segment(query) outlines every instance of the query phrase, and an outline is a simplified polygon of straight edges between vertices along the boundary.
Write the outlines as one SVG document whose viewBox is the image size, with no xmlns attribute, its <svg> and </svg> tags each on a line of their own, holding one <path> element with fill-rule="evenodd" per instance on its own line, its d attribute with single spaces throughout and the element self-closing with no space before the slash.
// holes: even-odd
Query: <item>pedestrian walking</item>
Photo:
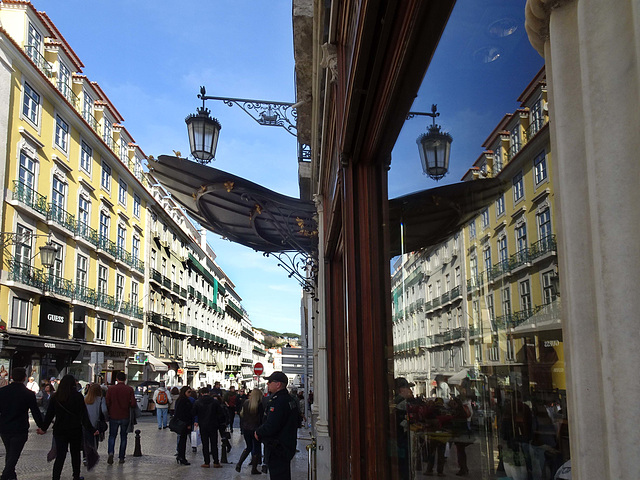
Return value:
<svg viewBox="0 0 640 480">
<path fill-rule="evenodd" d="M 92 426 L 93 430 L 99 430 L 101 434 L 94 438 L 94 443 L 97 450 L 99 442 L 100 440 L 101 442 L 104 431 L 100 431 L 100 421 L 105 422 L 108 420 L 108 412 L 105 399 L 103 397 L 103 391 L 99 383 L 90 384 L 84 400 L 87 409 L 90 422 Z"/>
<path fill-rule="evenodd" d="M 187 438 L 190 434 L 192 427 L 193 418 L 192 411 L 192 404 L 189 396 L 191 392 L 191 388 L 187 386 L 183 386 L 176 401 L 174 418 L 185 423 L 184 430 L 178 434 L 178 447 L 177 463 L 184 465 L 191 465 L 186 459 L 186 444 Z"/>
<path fill-rule="evenodd" d="M 266 378 L 268 383 L 267 388 L 272 395 L 267 404 L 265 411 L 265 421 L 255 430 L 254 437 L 265 444 L 265 456 L 271 480 L 291 480 L 291 474 L 290 463 L 296 452 L 298 418 L 298 401 L 287 392 L 288 378 L 282 371 L 276 371 Z"/>
<path fill-rule="evenodd" d="M 168 425 L 168 413 L 172 398 L 171 394 L 165 386 L 165 382 L 161 380 L 159 387 L 155 391 L 153 395 L 153 401 L 156 407 L 156 413 L 158 429 L 166 429 Z"/>
<path fill-rule="evenodd" d="M 197 418 L 195 425 L 200 431 L 204 461 L 201 467 L 209 469 L 211 456 L 213 457 L 213 468 L 221 468 L 218 452 L 218 433 L 223 433 L 226 427 L 226 420 L 224 411 L 219 401 L 210 395 L 210 391 L 207 387 L 203 387 L 200 391 L 201 397 L 194 403 L 193 410 L 193 416 Z"/>
<path fill-rule="evenodd" d="M 52 396 L 55 392 L 53 385 L 48 382 L 44 387 L 36 396 L 40 410 L 44 418 L 46 414 L 50 400 Z"/>
<path fill-rule="evenodd" d="M 82 394 L 77 391 L 75 378 L 71 375 L 66 375 L 61 379 L 58 389 L 51 399 L 44 421 L 42 431 L 46 431 L 55 417 L 53 428 L 53 435 L 56 454 L 53 470 L 52 480 L 59 480 L 67 454 L 68 449 L 71 455 L 72 471 L 74 480 L 82 480 L 80 473 L 80 455 L 83 439 L 83 426 L 89 430 L 93 428 L 90 422 Z M 93 432 L 94 436 L 99 434 L 97 429 Z"/>
<path fill-rule="evenodd" d="M 249 454 L 251 454 L 251 465 L 252 467 L 251 474 L 262 474 L 258 467 L 261 461 L 261 444 L 255 436 L 256 429 L 261 425 L 264 415 L 264 407 L 262 403 L 262 393 L 259 389 L 255 388 L 249 393 L 249 398 L 244 401 L 240 413 L 240 427 L 244 437 L 246 445 L 236 466 L 236 471 L 240 473 L 242 464 Z"/>
<path fill-rule="evenodd" d="M 175 410 L 175 403 L 180 393 L 180 389 L 177 389 L 179 388 L 175 386 L 170 390 L 171 396 L 171 401 L 169 407 L 168 414 L 173 417 Z"/>
<path fill-rule="evenodd" d="M 235 390 L 235 386 L 231 385 L 229 391 L 224 394 L 223 400 L 228 409 L 229 418 L 230 432 L 233 433 L 233 429 L 234 423 L 237 407 L 238 394 Z"/>
<path fill-rule="evenodd" d="M 133 389 L 126 384 L 126 375 L 122 372 L 118 372 L 116 376 L 116 384 L 109 387 L 106 396 L 106 401 L 109 418 L 108 458 L 107 462 L 110 466 L 114 462 L 115 443 L 119 428 L 120 430 L 119 464 L 125 463 L 128 430 L 130 419 L 130 409 L 137 405 Z"/>
<path fill-rule="evenodd" d="M 27 389 L 31 390 L 34 394 L 37 394 L 40 390 L 40 388 L 38 384 L 35 380 L 33 376 L 30 376 L 28 381 L 26 385 Z"/>
<path fill-rule="evenodd" d="M 16 478 L 15 468 L 28 437 L 29 423 L 28 415 L 30 411 L 38 427 L 38 433 L 42 432 L 43 420 L 41 413 L 38 407 L 34 393 L 26 388 L 24 383 L 26 379 L 26 370 L 20 366 L 12 370 L 13 382 L 0 389 L 0 437 L 5 447 L 5 465 L 0 480 L 10 480 Z"/>
</svg>

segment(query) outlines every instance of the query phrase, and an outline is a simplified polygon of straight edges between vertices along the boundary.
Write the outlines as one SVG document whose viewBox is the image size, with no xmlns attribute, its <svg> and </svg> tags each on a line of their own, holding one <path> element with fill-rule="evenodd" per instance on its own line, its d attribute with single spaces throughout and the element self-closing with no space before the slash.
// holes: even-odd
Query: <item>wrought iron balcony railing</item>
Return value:
<svg viewBox="0 0 640 480">
<path fill-rule="evenodd" d="M 54 75 L 52 66 L 39 51 L 39 46 L 27 45 L 24 47 L 26 52 L 29 57 L 44 74 L 51 78 Z"/>
<path fill-rule="evenodd" d="M 89 242 L 97 248 L 99 244 L 99 236 L 97 231 L 82 221 L 77 221 L 75 232 L 77 236 L 82 238 Z"/>
<path fill-rule="evenodd" d="M 66 83 L 58 82 L 57 87 L 58 89 L 72 106 L 77 110 L 80 108 L 80 101 L 79 97 L 75 94 L 70 86 Z"/>
<path fill-rule="evenodd" d="M 61 226 L 71 231 L 75 232 L 76 226 L 75 216 L 68 213 L 65 209 L 58 205 L 50 202 L 47 215 L 47 220 L 52 221 Z"/>
<path fill-rule="evenodd" d="M 30 187 L 18 180 L 13 180 L 13 186 L 12 199 L 24 204 L 45 216 L 48 214 L 48 208 L 47 197 L 40 194 Z"/>
</svg>

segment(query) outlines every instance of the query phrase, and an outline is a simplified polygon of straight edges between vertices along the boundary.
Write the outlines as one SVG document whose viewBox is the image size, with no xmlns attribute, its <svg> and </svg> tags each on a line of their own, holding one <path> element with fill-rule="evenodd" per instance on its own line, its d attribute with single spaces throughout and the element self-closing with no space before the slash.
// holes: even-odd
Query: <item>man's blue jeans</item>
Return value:
<svg viewBox="0 0 640 480">
<path fill-rule="evenodd" d="M 109 424 L 108 454 L 113 456 L 115 449 L 115 443 L 118 431 L 118 426 L 120 429 L 120 437 L 119 458 L 124 459 L 126 454 L 127 438 L 129 422 L 129 418 L 117 420 L 110 419 Z"/>
<path fill-rule="evenodd" d="M 168 408 L 156 408 L 156 413 L 158 428 L 166 428 L 168 424 Z"/>
</svg>

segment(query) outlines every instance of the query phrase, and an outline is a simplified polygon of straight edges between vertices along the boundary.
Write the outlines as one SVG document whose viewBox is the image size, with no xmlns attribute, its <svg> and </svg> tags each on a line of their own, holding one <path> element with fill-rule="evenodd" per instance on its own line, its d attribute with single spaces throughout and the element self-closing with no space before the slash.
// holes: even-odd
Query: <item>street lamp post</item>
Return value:
<svg viewBox="0 0 640 480">
<path fill-rule="evenodd" d="M 424 174 L 437 181 L 444 177 L 448 173 L 452 136 L 448 133 L 440 131 L 440 125 L 436 125 L 435 120 L 440 114 L 437 110 L 437 105 L 433 103 L 431 113 L 423 112 L 409 112 L 407 119 L 413 118 L 415 115 L 430 116 L 433 122 L 428 128 L 428 132 L 419 136 L 416 141 L 417 142 L 421 161 Z"/>
</svg>

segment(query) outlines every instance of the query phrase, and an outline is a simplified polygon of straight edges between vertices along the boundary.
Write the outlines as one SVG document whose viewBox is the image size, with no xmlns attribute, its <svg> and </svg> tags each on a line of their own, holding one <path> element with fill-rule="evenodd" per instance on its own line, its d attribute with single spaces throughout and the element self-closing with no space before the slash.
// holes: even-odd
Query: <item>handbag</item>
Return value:
<svg viewBox="0 0 640 480">
<path fill-rule="evenodd" d="M 102 410 L 102 404 L 103 400 L 101 397 L 99 411 L 99 416 L 97 424 L 97 430 L 98 430 L 100 434 L 104 434 L 107 430 L 108 429 L 108 425 L 106 421 L 106 419 Z"/>
<path fill-rule="evenodd" d="M 187 423 L 181 420 L 174 415 L 171 419 L 169 423 L 169 430 L 180 435 L 184 435 L 187 431 L 187 427 L 188 427 Z"/>
<path fill-rule="evenodd" d="M 199 427 L 196 427 L 191 433 L 191 446 L 194 447 L 201 445 L 201 436 Z"/>
</svg>

